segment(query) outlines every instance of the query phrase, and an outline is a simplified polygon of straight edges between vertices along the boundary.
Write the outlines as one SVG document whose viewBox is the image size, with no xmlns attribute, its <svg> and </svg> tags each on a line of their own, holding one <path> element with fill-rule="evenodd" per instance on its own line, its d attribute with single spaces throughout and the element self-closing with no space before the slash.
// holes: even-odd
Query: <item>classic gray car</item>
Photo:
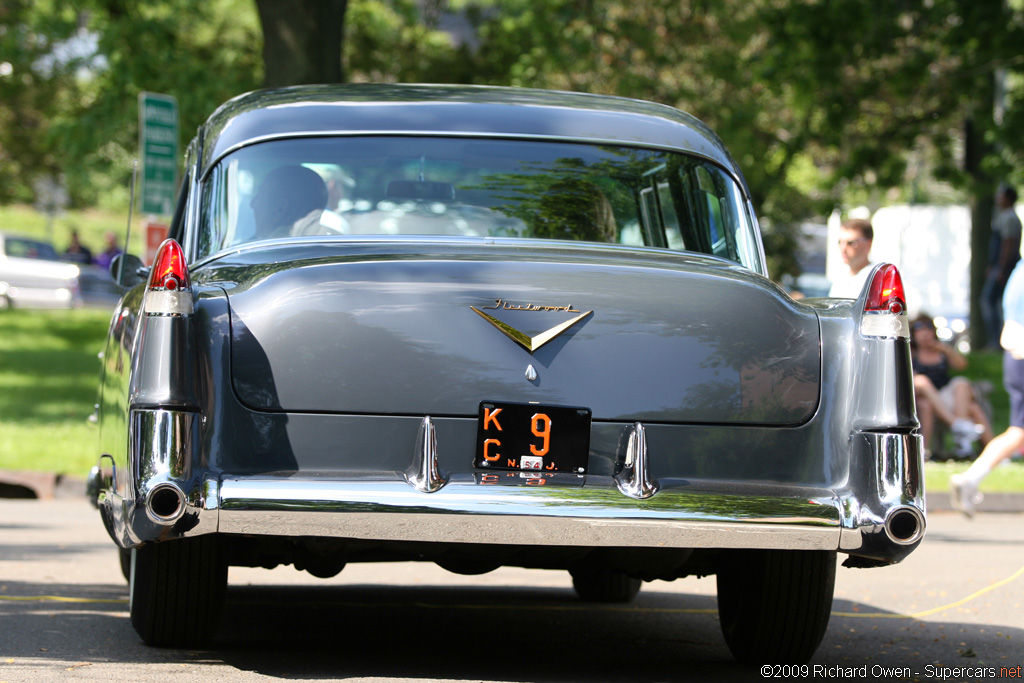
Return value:
<svg viewBox="0 0 1024 683">
<path fill-rule="evenodd" d="M 666 106 L 619 98 L 516 89 L 401 85 L 302 86 L 248 94 L 228 102 L 212 115 L 188 148 L 180 199 L 169 235 L 150 270 L 128 268 L 139 280 L 115 310 L 105 351 L 98 409 L 101 449 L 90 487 L 130 579 L 131 621 L 146 644 L 189 647 L 216 636 L 229 567 L 290 565 L 324 578 L 357 561 L 432 561 L 455 573 L 478 574 L 508 565 L 568 571 L 582 600 L 628 602 L 644 582 L 716 574 L 722 631 L 740 661 L 807 661 L 827 630 L 838 552 L 855 568 L 898 563 L 920 543 L 925 529 L 922 451 L 914 405 L 903 287 L 895 266 L 878 265 L 859 298 L 793 300 L 768 278 L 755 212 L 740 170 L 713 132 L 692 117 Z"/>
</svg>

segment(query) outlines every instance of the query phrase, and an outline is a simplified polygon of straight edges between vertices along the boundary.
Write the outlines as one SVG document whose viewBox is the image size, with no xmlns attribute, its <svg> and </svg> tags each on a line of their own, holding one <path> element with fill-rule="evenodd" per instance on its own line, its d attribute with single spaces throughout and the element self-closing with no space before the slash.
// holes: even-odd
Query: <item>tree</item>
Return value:
<svg viewBox="0 0 1024 683">
<path fill-rule="evenodd" d="M 263 61 L 265 69 L 264 85 L 269 88 L 289 85 L 342 82 L 344 78 L 342 63 L 342 40 L 347 0 L 291 0 L 285 3 L 278 0 L 255 0 L 263 33 Z"/>
<path fill-rule="evenodd" d="M 348 78 L 354 82 L 470 83 L 474 81 L 474 62 L 470 45 L 440 27 L 442 16 L 439 9 L 445 0 L 356 0 L 349 5 L 344 44 L 344 55 Z"/>
<path fill-rule="evenodd" d="M 998 154 L 980 147 L 976 168 L 987 170 L 970 184 L 955 150 L 962 144 L 963 122 L 971 116 L 979 140 L 1001 141 L 1009 126 L 991 126 L 991 73 L 996 66 L 1020 70 L 1021 13 L 993 0 L 899 0 L 882 4 L 850 0 L 763 0 L 759 1 L 639 0 L 628 3 L 587 0 L 499 0 L 480 19 L 481 48 L 475 70 L 482 82 L 586 90 L 652 99 L 690 111 L 718 131 L 739 160 L 764 221 L 773 275 L 794 270 L 792 225 L 812 215 L 826 215 L 848 197 L 881 197 L 894 188 L 912 187 L 920 200 L 927 185 L 917 180 L 922 166 L 938 179 L 952 181 L 984 203 L 992 187 L 989 168 L 1006 165 L 1007 150 L 1022 151 L 1022 139 L 1006 140 Z M 1006 120 L 1024 116 L 1011 95 Z M 988 222 L 979 217 L 976 241 L 987 237 Z M 909 169 L 911 158 L 927 160 Z"/>
<path fill-rule="evenodd" d="M 346 0 L 298 0 L 286 3 L 273 0 L 158 0 L 142 3 L 126 0 L 80 0 L 74 6 L 57 0 L 0 0 L 0 178 L 0 201 L 32 201 L 35 179 L 66 176 L 73 204 L 81 206 L 109 200 L 123 206 L 127 200 L 127 180 L 137 145 L 137 95 L 144 90 L 172 95 L 178 100 L 183 149 L 198 125 L 221 103 L 240 93 L 264 86 L 340 81 L 346 78 L 344 63 L 355 79 L 429 81 L 468 79 L 464 60 L 459 60 L 449 35 L 426 22 L 416 0 L 358 0 L 351 8 Z M 79 53 L 67 50 L 69 42 L 83 48 Z M 342 50 L 344 36 L 353 48 Z"/>
<path fill-rule="evenodd" d="M 54 130 L 52 112 L 56 106 L 65 105 L 84 96 L 82 85 L 76 77 L 76 72 L 83 64 L 83 59 L 67 48 L 80 32 L 77 18 L 73 12 L 57 11 L 42 16 L 30 0 L 0 0 L 0 141 L 0 202 L 33 200 L 32 186 L 35 179 L 59 177 L 64 167 L 58 150 L 50 143 Z"/>
<path fill-rule="evenodd" d="M 505 0 L 215 0 L 197 4 L 194 0 L 80 0 L 73 10 L 58 0 L 0 0 L 0 174 L 0 200 L 30 197 L 33 177 L 64 172 L 76 203 L 90 203 L 123 182 L 135 147 L 135 96 L 142 90 L 170 93 L 179 99 L 184 139 L 222 100 L 261 85 L 351 80 L 482 83 L 590 91 L 659 101 L 695 113 L 721 135 L 744 171 L 763 222 L 774 276 L 796 270 L 794 224 L 850 200 L 891 197 L 895 187 L 906 197 L 928 199 L 927 175 L 962 188 L 977 208 L 975 254 L 984 255 L 991 192 L 998 179 L 1024 180 L 1024 95 L 1021 0 L 895 0 L 883 4 L 851 0 Z M 94 55 L 56 60 L 48 57 L 83 31 L 97 40 Z M 992 115 L 993 73 L 999 68 L 1009 75 L 1001 121 Z M 472 24 L 455 35 L 440 29 L 453 16 Z"/>
<path fill-rule="evenodd" d="M 138 3 L 127 0 L 88 0 L 87 25 L 99 35 L 98 51 L 108 66 L 92 75 L 92 97 L 61 113 L 56 142 L 70 159 L 81 159 L 84 171 L 109 178 L 116 187 L 126 187 L 130 160 L 136 155 L 138 94 L 145 91 L 173 95 L 178 101 L 182 142 L 186 143 L 201 122 L 224 100 L 259 86 L 261 74 L 258 27 L 250 0 L 210 0 L 199 4 L 190 0 L 164 0 L 154 3 Z M 79 200 L 91 201 L 82 189 L 78 191 Z"/>
<path fill-rule="evenodd" d="M 30 201 L 36 178 L 65 176 L 74 205 L 91 205 L 112 194 L 124 205 L 131 163 L 137 144 L 137 95 L 142 91 L 169 93 L 178 99 L 185 139 L 215 107 L 233 95 L 259 86 L 261 73 L 257 38 L 258 26 L 250 0 L 213 0 L 202 3 L 185 0 L 138 3 L 125 0 L 83 0 L 74 6 L 56 1 L 0 0 L 0 82 L 4 94 L 0 101 L 0 200 Z M 249 9 L 252 21 L 246 21 L 243 8 Z"/>
</svg>

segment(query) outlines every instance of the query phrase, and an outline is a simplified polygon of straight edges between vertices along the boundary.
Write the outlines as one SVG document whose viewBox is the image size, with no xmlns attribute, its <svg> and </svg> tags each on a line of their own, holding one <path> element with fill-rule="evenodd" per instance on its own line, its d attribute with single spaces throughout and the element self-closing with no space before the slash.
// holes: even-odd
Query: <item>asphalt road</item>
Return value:
<svg viewBox="0 0 1024 683">
<path fill-rule="evenodd" d="M 139 642 L 128 619 L 127 593 L 114 552 L 95 511 L 82 500 L 0 500 L 0 683 L 60 681 L 432 681 L 581 681 L 592 682 L 764 680 L 759 668 L 733 664 L 719 631 L 713 578 L 647 583 L 635 603 L 624 607 L 591 606 L 576 601 L 566 573 L 507 569 L 476 577 L 456 576 L 432 565 L 355 565 L 330 580 L 318 580 L 287 567 L 272 570 L 231 568 L 226 616 L 215 647 L 203 651 L 150 649 Z M 839 569 L 833 613 L 827 636 L 808 669 L 771 670 L 776 678 L 884 680 L 982 680 L 1022 671 L 1024 652 L 1024 514 L 988 513 L 969 521 L 953 513 L 933 513 L 924 544 L 901 565 L 873 570 Z"/>
</svg>

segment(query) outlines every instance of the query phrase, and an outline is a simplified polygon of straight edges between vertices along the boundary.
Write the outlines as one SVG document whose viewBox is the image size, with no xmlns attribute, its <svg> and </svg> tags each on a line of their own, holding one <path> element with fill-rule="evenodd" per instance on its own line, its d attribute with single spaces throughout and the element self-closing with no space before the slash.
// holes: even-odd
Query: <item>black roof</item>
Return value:
<svg viewBox="0 0 1024 683">
<path fill-rule="evenodd" d="M 742 174 L 715 133 L 695 117 L 668 106 L 619 97 L 530 89 L 482 86 L 387 84 L 349 84 L 302 86 L 257 91 L 234 98 L 217 109 L 205 124 L 201 165 L 203 172 L 232 149 L 265 139 L 340 134 L 367 134 L 452 135 L 536 138 L 610 143 L 686 151 L 710 159 L 742 179 Z"/>
</svg>

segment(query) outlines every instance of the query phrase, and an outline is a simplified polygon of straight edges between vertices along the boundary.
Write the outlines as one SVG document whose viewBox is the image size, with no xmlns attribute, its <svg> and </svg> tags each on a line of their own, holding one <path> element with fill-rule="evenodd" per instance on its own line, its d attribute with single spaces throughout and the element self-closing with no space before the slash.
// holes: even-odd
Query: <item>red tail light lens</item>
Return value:
<svg viewBox="0 0 1024 683">
<path fill-rule="evenodd" d="M 886 312 L 898 315 L 906 312 L 906 299 L 902 279 L 896 266 L 889 264 L 884 264 L 875 274 L 871 282 L 865 306 L 865 312 Z"/>
<path fill-rule="evenodd" d="M 170 291 L 186 290 L 190 288 L 190 284 L 187 267 L 182 247 L 174 239 L 167 239 L 162 243 L 157 252 L 148 285 L 148 289 L 162 289 Z"/>
<path fill-rule="evenodd" d="M 193 313 L 194 308 L 187 266 L 182 248 L 174 239 L 168 239 L 163 242 L 157 251 L 144 300 L 144 308 L 147 316 L 188 316 Z"/>
</svg>

